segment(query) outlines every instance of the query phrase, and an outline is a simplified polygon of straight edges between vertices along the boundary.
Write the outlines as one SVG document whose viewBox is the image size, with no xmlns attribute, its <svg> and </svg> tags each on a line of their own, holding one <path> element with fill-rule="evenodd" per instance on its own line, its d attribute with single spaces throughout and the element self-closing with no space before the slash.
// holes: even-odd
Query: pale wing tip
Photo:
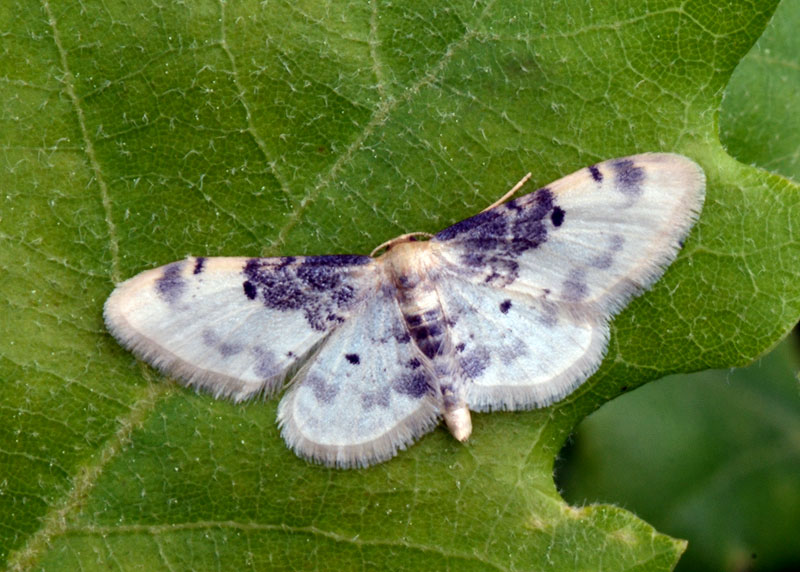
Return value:
<svg viewBox="0 0 800 572">
<path fill-rule="evenodd" d="M 612 162 L 626 159 L 641 162 L 675 164 L 682 164 L 688 167 L 690 166 L 696 170 L 702 171 L 702 169 L 696 161 L 682 154 L 670 152 L 651 151 L 653 152 L 645 152 L 625 157 L 608 160 Z"/>
<path fill-rule="evenodd" d="M 688 157 L 675 153 L 659 152 L 645 153 L 631 157 L 635 161 L 645 162 L 652 166 L 657 165 L 664 171 L 668 171 L 674 179 L 671 187 L 684 190 L 685 202 L 680 205 L 679 211 L 685 217 L 686 223 L 679 226 L 678 234 L 687 235 L 698 218 L 705 199 L 706 181 L 705 171 L 697 162 Z"/>
<path fill-rule="evenodd" d="M 684 200 L 677 203 L 676 214 L 679 220 L 674 235 L 680 239 L 684 238 L 692 228 L 700 214 L 705 199 L 706 183 L 706 175 L 702 167 L 694 160 L 681 154 L 666 152 L 651 152 L 632 156 L 627 158 L 637 163 L 645 163 L 652 168 L 657 168 L 668 173 L 671 179 L 668 186 L 673 189 L 682 190 Z"/>
<path fill-rule="evenodd" d="M 660 240 L 654 242 L 651 250 L 646 258 L 649 263 L 642 265 L 638 273 L 628 278 L 609 291 L 605 301 L 611 315 L 616 314 L 634 297 L 651 287 L 664 273 L 677 257 L 693 227 L 699 218 L 705 201 L 706 179 L 705 172 L 697 162 L 683 155 L 672 153 L 653 152 L 615 159 L 605 162 L 612 163 L 628 160 L 640 165 L 645 164 L 650 169 L 660 171 L 659 175 L 666 178 L 661 182 L 665 188 L 672 190 L 674 198 L 669 225 L 663 228 Z"/>
<path fill-rule="evenodd" d="M 181 384 L 210 394 L 217 398 L 226 398 L 238 403 L 261 395 L 271 395 L 285 376 L 278 376 L 255 383 L 232 376 L 209 370 L 199 368 L 175 354 L 156 342 L 129 319 L 135 314 L 137 306 L 155 303 L 144 294 L 163 271 L 161 267 L 141 273 L 119 284 L 112 292 L 106 300 L 103 307 L 103 318 L 107 329 L 120 345 L 135 356 Z"/>
<path fill-rule="evenodd" d="M 694 195 L 699 196 L 701 205 L 705 193 L 706 183 L 706 177 L 704 169 L 694 160 L 684 155 L 670 152 L 646 152 L 640 154 L 604 161 L 604 163 L 616 163 L 620 161 L 630 160 L 638 164 L 645 164 L 649 167 L 668 171 L 676 177 L 676 187 L 681 186 Z"/>
</svg>

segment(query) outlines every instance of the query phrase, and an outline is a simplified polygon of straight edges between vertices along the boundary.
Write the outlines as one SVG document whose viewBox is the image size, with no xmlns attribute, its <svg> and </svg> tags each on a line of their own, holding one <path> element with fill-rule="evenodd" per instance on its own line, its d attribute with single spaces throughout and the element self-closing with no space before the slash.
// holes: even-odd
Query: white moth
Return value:
<svg viewBox="0 0 800 572">
<path fill-rule="evenodd" d="M 191 258 L 142 273 L 117 286 L 105 304 L 104 318 L 111 333 L 137 356 L 188 385 L 239 401 L 290 386 L 279 405 L 278 421 L 284 440 L 299 456 L 334 467 L 364 467 L 390 458 L 444 420 L 454 437 L 463 442 L 471 433 L 470 411 L 515 410 L 547 406 L 572 392 L 598 368 L 607 347 L 609 318 L 662 275 L 675 256 L 703 205 L 705 174 L 695 162 L 675 154 L 643 154 L 592 165 L 536 191 L 488 209 L 421 241 L 407 234 L 385 244 L 385 252 L 379 257 L 344 255 L 274 258 Z"/>
</svg>

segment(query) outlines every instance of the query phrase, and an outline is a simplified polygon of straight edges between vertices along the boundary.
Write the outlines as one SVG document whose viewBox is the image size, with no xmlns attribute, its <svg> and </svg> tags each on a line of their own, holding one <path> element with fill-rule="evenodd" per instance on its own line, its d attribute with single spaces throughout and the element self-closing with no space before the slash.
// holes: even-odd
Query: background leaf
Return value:
<svg viewBox="0 0 800 572">
<path fill-rule="evenodd" d="M 689 539 L 689 547 L 677 568 L 690 571 L 796 570 L 800 565 L 800 551 L 795 534 L 800 527 L 800 405 L 796 373 L 800 343 L 784 343 L 751 367 L 733 372 L 722 370 L 667 378 L 613 402 L 583 422 L 568 446 L 557 480 L 567 500 L 578 505 L 588 501 L 614 502 L 635 512 L 663 531 Z M 787 0 L 782 2 L 763 36 L 739 64 L 727 88 L 720 114 L 721 139 L 735 157 L 800 181 L 800 119 L 793 110 L 800 90 L 800 38 L 795 34 L 800 21 L 800 0 Z"/>
<path fill-rule="evenodd" d="M 776 342 L 798 317 L 797 248 L 791 225 L 798 203 L 795 185 L 731 160 L 718 142 L 715 119 L 723 87 L 770 17 L 776 2 L 536 3 L 501 2 L 436 4 L 196 2 L 189 6 L 84 1 L 79 6 L 47 1 L 0 6 L 1 146 L 0 285 L 2 289 L 0 451 L 0 547 L 12 568 L 218 568 L 553 569 L 670 569 L 684 547 L 622 509 L 605 506 L 572 508 L 563 503 L 552 482 L 553 458 L 576 422 L 611 397 L 666 373 L 745 363 Z M 362 471 L 334 471 L 306 464 L 285 448 L 274 425 L 276 400 L 237 406 L 168 385 L 115 344 L 102 326 L 101 305 L 114 283 L 137 272 L 190 254 L 235 255 L 362 252 L 400 232 L 438 229 L 479 211 L 532 169 L 533 188 L 595 161 L 647 150 L 672 150 L 690 155 L 704 165 L 709 181 L 707 207 L 680 257 L 657 286 L 618 317 L 608 357 L 599 373 L 566 401 L 540 412 L 476 415 L 474 438 L 464 447 L 439 429 L 389 463 Z"/>
<path fill-rule="evenodd" d="M 800 182 L 800 116 L 793 112 L 800 80 L 800 40 L 796 33 L 800 18 L 800 0 L 785 0 L 780 5 L 764 34 L 738 65 L 725 92 L 720 112 L 721 139 L 731 155 L 743 162 L 759 166 Z"/>
<path fill-rule="evenodd" d="M 669 377 L 606 405 L 582 423 L 558 473 L 566 500 L 579 504 L 589 501 L 612 502 L 635 512 L 662 530 L 689 539 L 688 549 L 677 568 L 695 571 L 795 570 L 800 559 L 795 535 L 800 526 L 800 400 L 797 389 L 795 346 L 785 343 L 753 366 L 735 371 L 715 371 Z"/>
</svg>

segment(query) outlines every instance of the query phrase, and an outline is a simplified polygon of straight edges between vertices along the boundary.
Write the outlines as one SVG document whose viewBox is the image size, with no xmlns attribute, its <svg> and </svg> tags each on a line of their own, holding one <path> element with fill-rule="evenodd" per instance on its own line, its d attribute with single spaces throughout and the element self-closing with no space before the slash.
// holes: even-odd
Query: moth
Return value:
<svg viewBox="0 0 800 572">
<path fill-rule="evenodd" d="M 598 368 L 607 347 L 610 318 L 662 275 L 674 258 L 703 206 L 705 175 L 696 163 L 678 154 L 648 153 L 597 163 L 523 196 L 493 206 L 420 241 L 420 233 L 404 235 L 383 244 L 380 256 L 342 255 L 270 258 L 193 257 L 139 274 L 117 286 L 104 305 L 105 323 L 116 339 L 138 357 L 185 384 L 237 402 L 289 387 L 278 407 L 278 426 L 287 445 L 303 458 L 338 468 L 364 467 L 390 459 L 443 420 L 454 437 L 464 442 L 471 434 L 470 411 L 517 410 L 548 406 L 575 390 Z"/>
</svg>

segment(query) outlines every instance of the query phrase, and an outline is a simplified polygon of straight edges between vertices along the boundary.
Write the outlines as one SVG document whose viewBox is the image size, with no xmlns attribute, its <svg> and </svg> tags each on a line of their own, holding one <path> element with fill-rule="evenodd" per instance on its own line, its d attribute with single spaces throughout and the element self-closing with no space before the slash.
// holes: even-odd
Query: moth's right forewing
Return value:
<svg viewBox="0 0 800 572">
<path fill-rule="evenodd" d="M 360 305 L 374 281 L 372 261 L 367 257 L 309 257 L 305 258 L 192 258 L 142 273 L 119 285 L 105 303 L 104 315 L 107 326 L 120 343 L 145 361 L 186 384 L 207 390 L 217 397 L 230 397 L 238 401 L 260 393 L 275 391 L 292 368 Z"/>
<path fill-rule="evenodd" d="M 676 256 L 683 240 L 699 215 L 705 192 L 705 178 L 702 169 L 687 157 L 667 153 L 648 153 L 599 163 L 573 173 L 538 190 L 461 222 L 439 233 L 432 240 L 441 259 L 443 271 L 466 279 L 546 300 L 563 308 L 588 312 L 607 318 L 627 303 L 631 297 L 657 280 Z"/>
</svg>

